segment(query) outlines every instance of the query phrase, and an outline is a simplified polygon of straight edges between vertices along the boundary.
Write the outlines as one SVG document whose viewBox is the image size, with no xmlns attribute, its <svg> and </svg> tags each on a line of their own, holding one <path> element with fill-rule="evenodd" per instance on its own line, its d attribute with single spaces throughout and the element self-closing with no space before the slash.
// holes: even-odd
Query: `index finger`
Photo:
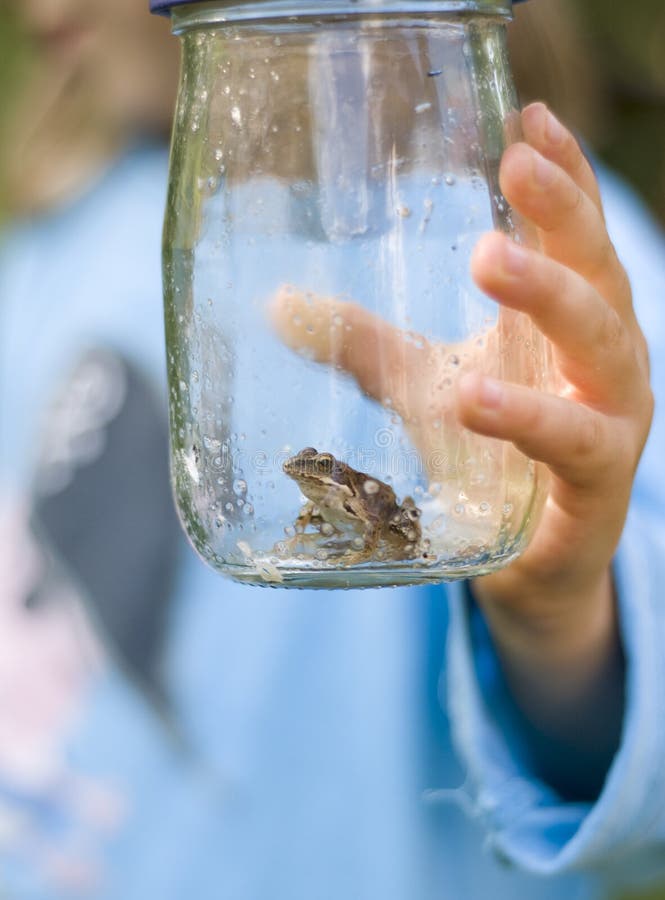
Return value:
<svg viewBox="0 0 665 900">
<path fill-rule="evenodd" d="M 318 362 L 329 364 L 345 371 L 354 377 L 362 391 L 370 397 L 404 417 L 409 416 L 414 386 L 408 381 L 423 365 L 430 351 L 430 345 L 422 336 L 397 328 L 356 303 L 301 291 L 291 286 L 281 286 L 270 304 L 270 318 L 277 333 L 286 345 Z"/>
</svg>

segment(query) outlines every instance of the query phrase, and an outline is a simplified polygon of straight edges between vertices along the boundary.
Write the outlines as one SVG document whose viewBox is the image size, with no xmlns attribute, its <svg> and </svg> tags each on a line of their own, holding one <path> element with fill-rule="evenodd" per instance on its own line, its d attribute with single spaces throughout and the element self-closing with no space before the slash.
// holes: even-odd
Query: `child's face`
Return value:
<svg viewBox="0 0 665 900">
<path fill-rule="evenodd" d="M 177 71 L 178 41 L 169 34 L 168 21 L 150 15 L 147 0 L 16 0 L 18 11 L 41 56 L 46 75 L 67 84 L 69 90 L 94 100 L 94 118 L 102 125 L 124 128 L 166 126 L 171 112 Z"/>
</svg>

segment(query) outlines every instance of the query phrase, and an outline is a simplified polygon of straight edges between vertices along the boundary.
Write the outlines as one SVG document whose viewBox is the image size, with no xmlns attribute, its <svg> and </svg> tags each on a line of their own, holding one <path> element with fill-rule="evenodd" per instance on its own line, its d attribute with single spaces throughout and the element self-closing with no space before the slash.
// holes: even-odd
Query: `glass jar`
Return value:
<svg viewBox="0 0 665 900">
<path fill-rule="evenodd" d="M 474 368 L 501 379 L 539 388 L 547 386 L 547 346 L 526 316 L 501 308 L 477 289 L 469 276 L 469 257 L 479 235 L 495 227 L 523 242 L 532 240 L 499 191 L 498 171 L 502 152 L 520 136 L 519 112 L 505 47 L 511 0 L 255 0 L 248 2 L 169 3 L 174 31 L 182 38 L 183 65 L 173 136 L 164 241 L 164 279 L 173 483 L 182 522 L 195 548 L 215 569 L 240 581 L 283 587 L 352 587 L 434 582 L 490 572 L 514 559 L 526 545 L 543 492 L 538 467 L 509 444 L 470 433 L 455 418 L 455 386 L 460 374 Z"/>
</svg>

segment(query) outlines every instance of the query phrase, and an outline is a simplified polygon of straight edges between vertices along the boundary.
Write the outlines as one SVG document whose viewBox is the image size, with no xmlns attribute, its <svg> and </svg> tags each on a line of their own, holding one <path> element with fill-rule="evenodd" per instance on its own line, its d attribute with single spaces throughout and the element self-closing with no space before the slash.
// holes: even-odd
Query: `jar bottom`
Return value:
<svg viewBox="0 0 665 900">
<path fill-rule="evenodd" d="M 378 565 L 374 563 L 342 569 L 317 563 L 287 564 L 272 557 L 256 557 L 246 565 L 215 563 L 214 567 L 222 574 L 238 582 L 266 587 L 304 589 L 352 589 L 432 584 L 459 580 L 488 574 L 506 566 L 520 555 L 527 541 L 521 541 L 498 553 L 477 555 L 472 557 L 419 565 L 398 563 Z"/>
</svg>

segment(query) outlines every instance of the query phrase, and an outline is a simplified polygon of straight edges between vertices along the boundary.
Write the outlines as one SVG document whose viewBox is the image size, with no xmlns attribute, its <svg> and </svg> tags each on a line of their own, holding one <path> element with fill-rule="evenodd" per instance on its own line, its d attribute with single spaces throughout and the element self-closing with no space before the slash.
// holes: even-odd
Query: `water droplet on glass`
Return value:
<svg viewBox="0 0 665 900">
<path fill-rule="evenodd" d="M 376 494 L 379 490 L 379 486 L 377 482 L 371 479 L 369 479 L 364 482 L 363 487 L 364 492 L 369 495 Z"/>
<path fill-rule="evenodd" d="M 357 550 L 362 550 L 365 546 L 365 540 L 361 537 L 355 537 L 352 541 L 352 547 Z"/>
<path fill-rule="evenodd" d="M 233 489 L 236 494 L 241 495 L 247 492 L 247 482 L 242 479 L 236 479 L 233 484 Z"/>
<path fill-rule="evenodd" d="M 321 534 L 328 536 L 332 535 L 334 531 L 333 527 L 329 522 L 325 522 L 321 525 L 320 530 Z"/>
<path fill-rule="evenodd" d="M 445 182 L 447 186 L 453 186 L 456 182 L 455 176 L 451 175 L 453 174 L 449 174 L 445 176 Z"/>
</svg>

